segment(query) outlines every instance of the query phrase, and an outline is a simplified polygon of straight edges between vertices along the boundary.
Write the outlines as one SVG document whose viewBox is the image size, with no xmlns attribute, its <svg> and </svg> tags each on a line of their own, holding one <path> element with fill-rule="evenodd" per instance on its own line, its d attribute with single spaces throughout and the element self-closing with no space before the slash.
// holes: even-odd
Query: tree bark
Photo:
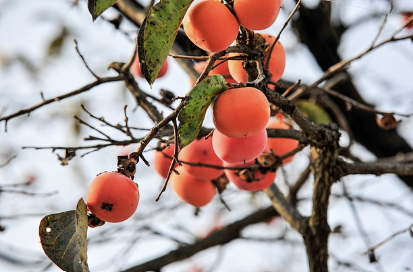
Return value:
<svg viewBox="0 0 413 272">
<path fill-rule="evenodd" d="M 338 50 L 341 34 L 344 32 L 345 28 L 341 26 L 333 27 L 330 21 L 329 6 L 332 3 L 322 2 L 315 8 L 311 9 L 301 5 L 299 19 L 295 20 L 293 25 L 298 31 L 301 41 L 306 44 L 321 68 L 325 71 L 330 67 L 341 61 Z M 374 114 L 356 109 L 348 111 L 344 102 L 336 98 L 332 98 L 345 115 L 354 135 L 355 140 L 361 144 L 378 157 L 388 157 L 395 156 L 398 152 L 407 153 L 413 150 L 402 137 L 398 134 L 396 129 L 386 130 L 379 128 L 376 122 Z M 351 75 L 345 71 L 347 80 L 342 83 L 335 86 L 334 90 L 342 94 L 358 101 L 364 104 L 368 104 L 362 98 L 352 80 Z M 413 176 L 399 176 L 404 182 L 409 187 L 413 186 Z"/>
</svg>

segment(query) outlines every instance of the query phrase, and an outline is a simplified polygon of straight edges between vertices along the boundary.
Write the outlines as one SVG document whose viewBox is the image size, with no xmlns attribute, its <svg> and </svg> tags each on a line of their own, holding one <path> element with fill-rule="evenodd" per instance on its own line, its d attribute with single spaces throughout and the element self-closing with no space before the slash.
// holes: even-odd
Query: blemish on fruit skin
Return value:
<svg viewBox="0 0 413 272">
<path fill-rule="evenodd" d="M 110 212 L 111 212 L 113 208 L 113 204 L 111 204 L 103 202 L 101 206 L 102 211 L 103 210 L 106 210 Z"/>
<path fill-rule="evenodd" d="M 46 230 L 47 233 L 49 233 L 53 230 L 49 227 L 47 227 Z"/>
</svg>

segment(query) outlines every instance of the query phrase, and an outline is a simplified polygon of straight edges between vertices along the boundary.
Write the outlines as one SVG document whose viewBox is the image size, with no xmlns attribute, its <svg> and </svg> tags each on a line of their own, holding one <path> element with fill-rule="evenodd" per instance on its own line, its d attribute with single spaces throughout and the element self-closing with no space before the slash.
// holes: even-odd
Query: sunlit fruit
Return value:
<svg viewBox="0 0 413 272">
<path fill-rule="evenodd" d="M 232 163 L 241 163 L 252 160 L 256 158 L 263 152 L 267 145 L 267 133 L 266 129 L 262 129 L 258 134 L 249 137 L 237 138 L 231 138 L 224 135 L 217 130 L 214 131 L 212 142 L 214 150 L 217 155 L 221 160 Z"/>
<path fill-rule="evenodd" d="M 134 61 L 131 66 L 130 70 L 132 74 L 139 77 L 144 78 L 140 66 L 138 56 L 136 56 Z M 157 78 L 163 77 L 167 72 L 168 70 L 168 59 L 166 59 L 164 63 L 163 63 L 159 72 L 157 76 Z"/>
<path fill-rule="evenodd" d="M 278 81 L 282 76 L 284 72 L 285 68 L 286 60 L 286 55 L 285 50 L 283 46 L 278 40 L 273 49 L 269 61 L 268 69 L 271 74 L 270 80 L 274 82 Z M 243 60 L 229 60 L 228 65 L 231 76 L 238 82 L 247 82 L 247 74 L 243 67 Z M 268 57 L 269 48 L 275 40 L 275 36 L 268 34 L 260 33 L 255 35 L 261 35 L 265 40 L 268 45 L 268 50 L 265 56 L 264 62 L 262 64 L 264 67 L 265 61 Z M 234 57 L 242 54 L 238 53 L 230 53 L 229 56 Z"/>
<path fill-rule="evenodd" d="M 114 223 L 123 221 L 131 217 L 137 209 L 140 197 L 138 187 L 131 179 L 124 175 L 116 172 L 105 172 L 96 176 L 89 186 L 87 193 L 87 205 L 92 214 L 102 220 Z"/>
<path fill-rule="evenodd" d="M 269 187 L 274 181 L 276 176 L 276 172 L 269 171 L 263 175 L 259 170 L 243 170 L 242 168 L 239 170 L 235 170 L 225 169 L 225 173 L 229 180 L 238 188 L 242 190 L 250 191 L 251 192 L 263 190 Z M 239 167 L 253 165 L 256 161 L 254 160 L 241 164 L 223 162 L 225 167 Z"/>
<path fill-rule="evenodd" d="M 167 178 L 167 176 L 172 160 L 171 158 L 167 157 L 168 156 L 172 157 L 174 153 L 174 144 L 170 144 L 169 147 L 165 147 L 162 151 L 158 151 L 156 150 L 154 154 L 153 161 L 152 165 L 156 172 L 164 178 Z"/>
<path fill-rule="evenodd" d="M 184 202 L 194 206 L 198 208 L 204 206 L 210 202 L 213 198 L 216 192 L 215 187 L 210 181 L 199 179 L 191 175 L 182 169 L 182 167 L 177 167 L 176 170 L 181 174 L 172 173 L 169 182 L 171 188 L 176 195 Z"/>
<path fill-rule="evenodd" d="M 401 14 L 403 18 L 403 24 L 407 24 L 406 27 L 408 29 L 409 29 L 413 28 L 413 21 L 411 21 L 413 16 L 413 12 L 402 12 Z"/>
<path fill-rule="evenodd" d="M 181 150 L 178 156 L 179 160 L 186 162 L 215 165 L 222 166 L 222 161 L 215 153 L 212 146 L 212 136 L 207 139 L 202 138 L 194 141 L 192 143 L 185 147 Z M 222 169 L 217 169 L 208 167 L 200 166 L 193 166 L 184 163 L 183 168 L 186 172 L 195 177 L 199 179 L 206 180 L 210 180 L 215 179 L 222 175 L 223 171 Z"/>
<path fill-rule="evenodd" d="M 189 39 L 200 48 L 207 51 L 215 52 L 223 50 L 230 46 L 237 36 L 238 35 L 239 25 L 238 21 L 225 5 L 213 0 L 205 0 L 196 3 L 189 8 L 184 18 L 183 23 L 184 30 Z"/>
<path fill-rule="evenodd" d="M 267 145 L 269 149 L 271 149 L 275 155 L 280 156 L 285 154 L 293 150 L 297 147 L 299 143 L 297 140 L 285 138 L 274 138 L 270 137 L 269 136 Z M 290 126 L 285 123 L 282 114 L 281 115 L 277 115 L 277 118 L 271 118 L 268 123 L 266 127 L 266 128 L 273 129 L 290 129 Z M 291 161 L 293 159 L 293 155 L 283 160 L 283 163 L 287 163 Z"/>
<path fill-rule="evenodd" d="M 234 0 L 234 10 L 237 18 L 240 24 L 241 25 L 248 29 L 255 30 L 261 30 L 265 29 L 269 27 L 274 23 L 280 12 L 282 3 L 282 0 Z"/>
<path fill-rule="evenodd" d="M 213 107 L 213 120 L 217 130 L 228 137 L 235 138 L 247 137 L 255 135 L 262 131 L 265 127 L 270 117 L 270 108 L 266 96 L 258 89 L 251 87 L 245 87 L 243 88 L 229 89 L 218 96 Z"/>
</svg>

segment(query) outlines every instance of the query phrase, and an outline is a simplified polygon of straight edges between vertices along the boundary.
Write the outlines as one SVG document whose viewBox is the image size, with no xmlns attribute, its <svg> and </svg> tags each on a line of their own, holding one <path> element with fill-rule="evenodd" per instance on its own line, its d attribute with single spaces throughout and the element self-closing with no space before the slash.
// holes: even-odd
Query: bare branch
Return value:
<svg viewBox="0 0 413 272">
<path fill-rule="evenodd" d="M 96 79 L 97 80 L 98 80 L 101 78 L 95 74 L 91 69 L 87 63 L 84 57 L 81 53 L 78 47 L 78 43 L 76 39 L 74 41 L 75 44 L 75 48 L 78 54 L 82 60 L 84 64 L 88 70 Z"/>
<path fill-rule="evenodd" d="M 263 190 L 272 203 L 275 210 L 296 230 L 302 234 L 307 226 L 307 221 L 290 202 L 286 198 L 275 184 L 272 184 L 268 189 Z"/>
<path fill-rule="evenodd" d="M 128 269 L 123 272 L 159 271 L 162 268 L 171 263 L 179 261 L 190 257 L 203 250 L 220 245 L 224 245 L 240 237 L 241 230 L 247 226 L 261 222 L 262 222 L 276 215 L 277 215 L 272 206 L 255 212 L 240 220 L 228 225 L 222 229 L 212 232 L 209 236 L 190 245 L 180 247 L 164 255 L 147 262 Z"/>
<path fill-rule="evenodd" d="M 22 115 L 29 114 L 35 110 L 49 104 L 60 101 L 67 98 L 86 92 L 95 87 L 105 83 L 114 82 L 124 80 L 124 76 L 120 75 L 118 76 L 101 78 L 78 89 L 74 91 L 58 96 L 45 100 L 42 102 L 35 105 L 6 116 L 0 117 L 0 122 L 5 120 L 5 131 L 7 131 L 7 122 L 12 119 Z"/>
<path fill-rule="evenodd" d="M 336 177 L 339 178 L 349 175 L 360 174 L 371 174 L 379 176 L 380 175 L 390 173 L 404 176 L 409 175 L 413 175 L 413 163 L 387 162 L 356 162 L 352 163 L 346 162 L 342 159 L 338 158 L 337 161 L 337 168 Z"/>
</svg>

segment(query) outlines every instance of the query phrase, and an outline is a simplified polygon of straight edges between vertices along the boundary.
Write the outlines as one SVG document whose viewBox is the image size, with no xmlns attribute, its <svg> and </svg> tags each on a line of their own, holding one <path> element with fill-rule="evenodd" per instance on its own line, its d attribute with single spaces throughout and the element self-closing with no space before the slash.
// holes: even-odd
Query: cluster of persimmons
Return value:
<svg viewBox="0 0 413 272">
<path fill-rule="evenodd" d="M 297 140 L 281 138 L 268 138 L 267 128 L 290 129 L 281 113 L 276 117 L 270 117 L 270 105 L 265 95 L 259 88 L 241 87 L 231 88 L 218 95 L 213 104 L 213 119 L 215 127 L 213 133 L 205 138 L 197 139 L 177 153 L 179 165 L 172 172 L 170 168 L 175 148 L 174 143 L 162 144 L 161 150 L 155 151 L 152 166 L 165 179 L 171 171 L 169 181 L 170 187 L 181 200 L 198 208 L 208 204 L 217 192 L 213 181 L 226 176 L 228 180 L 241 190 L 258 191 L 268 187 L 275 181 L 276 169 L 263 171 L 259 168 L 250 168 L 248 174 L 244 174 L 243 167 L 256 164 L 257 158 L 264 153 L 272 153 L 279 156 L 295 149 L 298 144 Z M 192 5 L 188 10 L 183 21 L 184 30 L 189 39 L 200 48 L 211 53 L 224 50 L 232 45 L 236 45 L 240 26 L 253 31 L 266 29 L 274 23 L 281 9 L 282 0 L 235 0 L 231 7 L 214 0 L 203 0 Z M 120 222 L 130 217 L 136 210 L 139 200 L 138 186 L 129 178 L 117 172 L 104 172 L 96 177 L 91 184 L 87 196 L 87 205 L 92 214 L 102 220 L 110 222 Z M 265 55 L 267 74 L 271 78 L 267 81 L 276 82 L 281 78 L 285 68 L 285 51 L 282 45 L 274 36 L 262 33 L 256 34 L 255 39 Z M 220 62 L 208 75 L 221 74 L 229 83 L 246 83 L 248 76 L 243 65 L 244 53 L 229 53 L 227 61 Z M 131 72 L 142 77 L 138 62 L 136 60 L 131 68 Z M 204 70 L 206 62 L 197 62 L 194 67 L 200 73 Z M 157 77 L 164 75 L 168 65 L 166 61 Z M 293 157 L 288 157 L 282 163 L 288 163 Z M 274 85 L 268 85 L 269 89 Z"/>
<path fill-rule="evenodd" d="M 173 171 L 170 178 L 170 187 L 181 200 L 196 207 L 201 207 L 209 203 L 214 196 L 216 191 L 212 181 L 217 179 L 224 175 L 239 189 L 250 191 L 259 191 L 268 187 L 275 181 L 276 171 L 262 171 L 257 168 L 247 175 L 243 170 L 244 166 L 256 164 L 256 159 L 264 152 L 272 152 L 276 155 L 282 155 L 296 148 L 299 142 L 292 139 L 268 138 L 267 128 L 289 129 L 281 113 L 277 118 L 270 118 L 270 106 L 266 97 L 262 91 L 253 87 L 241 87 L 226 90 L 215 99 L 213 106 L 213 118 L 215 129 L 213 133 L 206 138 L 197 139 L 179 152 L 178 159 L 182 164 Z M 226 5 L 218 1 L 204 0 L 197 3 L 190 7 L 183 21 L 184 30 L 190 40 L 200 48 L 211 53 L 223 50 L 232 44 L 236 45 L 235 40 L 239 32 L 240 25 L 251 30 L 260 30 L 265 29 L 272 25 L 278 16 L 282 1 L 272 1 L 234 0 L 232 13 Z M 275 82 L 281 78 L 285 68 L 285 50 L 278 40 L 270 51 L 269 49 L 276 39 L 273 35 L 260 33 L 256 39 L 258 45 L 265 49 L 269 72 L 271 76 L 270 81 Z M 229 83 L 238 83 L 247 82 L 247 73 L 244 68 L 242 59 L 238 58 L 243 53 L 230 53 L 228 61 L 221 62 L 210 71 L 209 75 L 221 74 Z M 174 152 L 174 145 L 170 144 L 161 151 L 156 151 L 153 163 L 155 170 L 166 179 Z M 195 63 L 194 68 L 200 73 L 206 68 L 206 61 Z M 284 163 L 289 162 L 292 158 L 284 159 Z"/>
</svg>

